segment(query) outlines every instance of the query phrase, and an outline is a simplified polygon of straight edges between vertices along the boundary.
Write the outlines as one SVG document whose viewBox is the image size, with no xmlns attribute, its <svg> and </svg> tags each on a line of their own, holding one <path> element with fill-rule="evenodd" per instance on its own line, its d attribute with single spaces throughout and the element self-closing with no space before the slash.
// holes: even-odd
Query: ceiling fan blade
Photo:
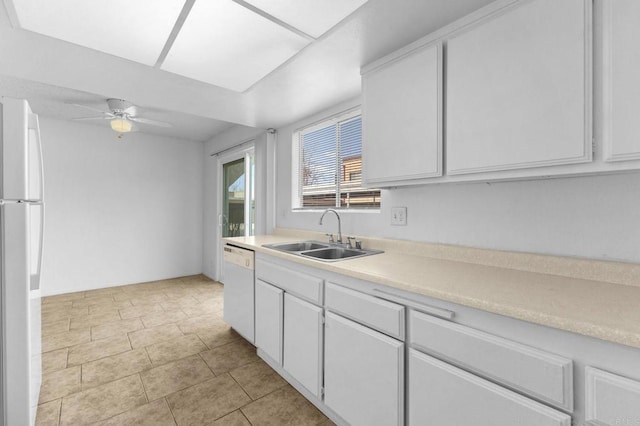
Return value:
<svg viewBox="0 0 640 426">
<path fill-rule="evenodd" d="M 105 114 L 106 115 L 113 115 L 110 111 L 106 111 L 102 110 L 101 109 L 86 105 L 74 103 L 68 103 L 71 105 L 87 109 Z"/>
<path fill-rule="evenodd" d="M 85 117 L 73 118 L 71 119 L 74 121 L 97 120 L 109 120 L 115 117 L 111 116 L 104 115 L 104 116 Z"/>
<path fill-rule="evenodd" d="M 131 116 L 135 116 L 138 112 L 138 110 L 136 106 L 134 105 L 128 106 L 130 107 L 125 108 L 123 112 L 128 115 Z"/>
<path fill-rule="evenodd" d="M 163 122 L 149 119 L 140 117 L 129 117 L 130 120 L 139 123 L 145 124 L 162 127 L 168 128 L 172 127 L 172 125 L 168 123 Z"/>
</svg>

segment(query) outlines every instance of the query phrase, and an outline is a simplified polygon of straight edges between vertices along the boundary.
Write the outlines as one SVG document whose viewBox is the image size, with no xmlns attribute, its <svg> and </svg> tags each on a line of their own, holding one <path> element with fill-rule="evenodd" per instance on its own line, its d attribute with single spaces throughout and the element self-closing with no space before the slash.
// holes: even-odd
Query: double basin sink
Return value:
<svg viewBox="0 0 640 426">
<path fill-rule="evenodd" d="M 330 262 L 372 255 L 374 254 L 383 253 L 383 251 L 377 250 L 366 250 L 362 249 L 348 248 L 343 245 L 334 243 L 327 243 L 316 241 L 302 241 L 300 242 L 280 243 L 268 244 L 262 245 L 264 247 L 322 261 Z"/>
</svg>

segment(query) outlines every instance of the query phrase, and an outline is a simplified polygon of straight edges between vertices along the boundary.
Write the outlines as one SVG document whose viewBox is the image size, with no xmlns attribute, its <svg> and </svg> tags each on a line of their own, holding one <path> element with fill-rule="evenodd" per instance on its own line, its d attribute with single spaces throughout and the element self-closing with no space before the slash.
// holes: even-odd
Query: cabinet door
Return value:
<svg viewBox="0 0 640 426">
<path fill-rule="evenodd" d="M 521 2 L 447 41 L 447 60 L 446 153 L 448 174 L 462 174 L 587 162 L 592 160 L 591 121 L 591 0 L 535 0 Z"/>
<path fill-rule="evenodd" d="M 366 184 L 370 186 L 394 186 L 411 180 L 433 177 L 442 175 L 441 92 L 442 49 L 440 44 L 425 47 L 367 73 L 363 77 L 363 172 Z"/>
<path fill-rule="evenodd" d="M 284 299 L 284 342 L 283 365 L 285 370 L 317 397 L 321 399 L 322 373 L 323 358 L 322 353 L 322 315 L 322 308 L 318 307 L 289 294 L 285 292 Z"/>
<path fill-rule="evenodd" d="M 411 349 L 409 361 L 409 424 L 414 426 L 425 425 L 524 426 L 570 426 L 571 422 L 570 416 L 543 405 L 436 359 Z"/>
<path fill-rule="evenodd" d="M 282 345 L 283 323 L 283 290 L 268 284 L 260 280 L 256 280 L 255 289 L 255 344 L 259 348 L 280 365 L 282 365 Z"/>
<path fill-rule="evenodd" d="M 640 81 L 638 77 L 640 73 L 640 51 L 637 47 L 640 36 L 640 28 L 637 24 L 640 20 L 640 3 L 636 0 L 607 0 L 602 2 L 604 10 L 604 58 L 605 62 L 604 73 L 604 96 L 605 108 L 603 120 L 605 132 L 605 160 L 610 161 L 635 160 L 640 159 L 640 121 Z"/>
<path fill-rule="evenodd" d="M 403 343 L 363 326 L 334 314 L 327 312 L 325 328 L 325 403 L 352 426 L 394 425 L 404 425 L 403 415 L 404 395 L 404 358 Z"/>
</svg>

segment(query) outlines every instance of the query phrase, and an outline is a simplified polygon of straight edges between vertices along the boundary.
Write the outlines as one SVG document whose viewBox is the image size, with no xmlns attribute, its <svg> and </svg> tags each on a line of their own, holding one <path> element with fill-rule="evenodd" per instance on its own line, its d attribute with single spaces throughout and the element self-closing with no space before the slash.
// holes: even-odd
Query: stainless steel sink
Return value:
<svg viewBox="0 0 640 426">
<path fill-rule="evenodd" d="M 330 245 L 326 244 L 313 241 L 305 241 L 301 242 L 285 243 L 269 244 L 264 246 L 278 250 L 289 252 L 299 252 L 318 249 L 328 248 Z"/>
<path fill-rule="evenodd" d="M 335 243 L 324 243 L 316 241 L 303 241 L 299 242 L 279 243 L 262 245 L 264 247 L 289 253 L 326 262 L 331 262 L 383 253 L 383 251 L 377 250 L 368 250 L 348 248 L 343 245 Z"/>
<path fill-rule="evenodd" d="M 318 259 L 323 260 L 337 260 L 366 255 L 363 250 L 356 250 L 336 247 L 322 249 L 302 252 L 301 255 Z"/>
</svg>

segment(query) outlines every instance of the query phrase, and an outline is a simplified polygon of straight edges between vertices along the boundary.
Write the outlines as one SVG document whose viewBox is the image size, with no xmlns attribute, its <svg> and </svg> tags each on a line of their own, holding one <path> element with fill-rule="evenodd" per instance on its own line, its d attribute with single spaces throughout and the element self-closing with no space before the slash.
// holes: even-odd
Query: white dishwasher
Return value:
<svg viewBox="0 0 640 426">
<path fill-rule="evenodd" d="M 224 320 L 235 330 L 247 340 L 253 344 L 254 342 L 254 251 L 248 250 L 230 245 L 225 245 L 223 254 L 224 260 L 223 265 L 224 271 L 223 275 L 224 293 Z"/>
</svg>

